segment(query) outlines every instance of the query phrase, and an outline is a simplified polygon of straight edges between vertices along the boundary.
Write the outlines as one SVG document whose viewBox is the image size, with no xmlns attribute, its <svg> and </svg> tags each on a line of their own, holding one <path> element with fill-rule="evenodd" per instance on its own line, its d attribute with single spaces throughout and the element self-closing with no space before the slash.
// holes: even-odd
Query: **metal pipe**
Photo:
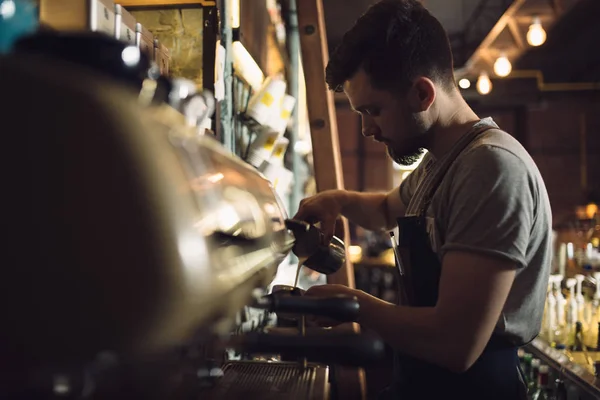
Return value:
<svg viewBox="0 0 600 400">
<path fill-rule="evenodd" d="M 291 163 L 291 170 L 294 175 L 294 181 L 291 192 L 289 210 L 290 214 L 294 215 L 302 197 L 300 183 L 298 179 L 301 160 L 299 155 L 295 150 L 295 144 L 297 143 L 299 135 L 299 121 L 298 117 L 299 99 L 299 76 L 300 40 L 298 28 L 298 21 L 296 4 L 296 0 L 289 0 L 288 21 L 288 39 L 290 58 L 289 90 L 291 95 L 297 100 L 292 115 L 292 128 L 290 134 L 289 148 L 292 152 Z"/>
<path fill-rule="evenodd" d="M 296 105 L 293 110 L 292 115 L 292 126 L 289 137 L 289 143 L 288 148 L 291 152 L 290 163 L 290 168 L 293 174 L 293 182 L 288 206 L 290 216 L 294 216 L 298 208 L 299 203 L 302 198 L 301 183 L 299 180 L 300 173 L 299 172 L 301 161 L 300 157 L 295 147 L 299 137 L 299 125 L 298 110 L 300 106 L 299 95 L 299 81 L 300 43 L 300 39 L 298 27 L 298 18 L 297 13 L 296 0 L 288 0 L 288 22 L 287 39 L 290 65 L 289 74 L 289 92 L 296 100 Z M 290 263 L 293 263 L 297 261 L 295 256 L 291 255 Z"/>
<path fill-rule="evenodd" d="M 231 3 L 227 0 L 220 0 L 220 23 L 221 27 L 220 36 L 220 43 L 225 49 L 225 55 L 223 76 L 224 88 L 224 98 L 219 102 L 220 130 L 222 143 L 228 149 L 233 152 L 235 149 L 233 134 L 233 105 L 232 86 L 233 56 L 232 49 L 233 35 L 231 23 Z"/>
</svg>

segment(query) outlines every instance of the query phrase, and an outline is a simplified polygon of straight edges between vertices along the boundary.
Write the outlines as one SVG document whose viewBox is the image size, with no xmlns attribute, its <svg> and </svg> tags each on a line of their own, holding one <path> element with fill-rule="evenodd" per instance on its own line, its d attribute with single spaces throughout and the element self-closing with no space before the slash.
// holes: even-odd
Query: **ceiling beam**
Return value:
<svg viewBox="0 0 600 400">
<path fill-rule="evenodd" d="M 508 26 L 512 36 L 517 46 L 520 50 L 524 50 L 526 46 L 523 40 L 523 38 L 515 19 L 510 19 L 508 22 Z"/>
</svg>

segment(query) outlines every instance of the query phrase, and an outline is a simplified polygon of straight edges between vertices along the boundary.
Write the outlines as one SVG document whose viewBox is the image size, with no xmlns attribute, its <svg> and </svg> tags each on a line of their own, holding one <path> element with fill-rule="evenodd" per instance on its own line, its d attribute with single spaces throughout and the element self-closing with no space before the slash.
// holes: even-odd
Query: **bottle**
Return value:
<svg viewBox="0 0 600 400">
<path fill-rule="evenodd" d="M 565 345 L 569 347 L 573 346 L 575 341 L 575 325 L 577 321 L 578 309 L 575 293 L 575 286 L 577 282 L 574 278 L 570 278 L 566 280 L 566 285 L 569 290 L 569 298 L 567 302 L 567 315 L 566 320 L 567 324 L 565 329 L 567 338 Z"/>
<path fill-rule="evenodd" d="M 581 322 L 577 320 L 575 331 L 574 344 L 572 348 L 573 351 L 583 351 L 585 346 L 584 343 L 583 326 Z"/>
<path fill-rule="evenodd" d="M 537 388 L 538 382 L 539 369 L 541 365 L 541 361 L 539 359 L 533 358 L 531 362 L 531 370 L 530 375 L 528 378 L 528 389 L 527 391 L 529 395 L 531 395 L 536 392 Z"/>
<path fill-rule="evenodd" d="M 567 340 L 567 332 L 566 309 L 567 301 L 564 296 L 561 289 L 561 284 L 563 279 L 563 275 L 556 275 L 554 283 L 555 296 L 556 300 L 557 318 L 557 327 L 555 331 L 554 338 L 555 344 L 564 344 Z"/>
<path fill-rule="evenodd" d="M 600 321 L 599 309 L 600 303 L 600 272 L 594 272 L 593 276 L 596 282 L 596 290 L 593 297 L 592 301 L 588 305 L 589 315 L 590 315 L 588 332 L 585 338 L 587 342 L 585 343 L 589 350 L 597 350 L 598 336 L 598 324 Z"/>
<path fill-rule="evenodd" d="M 567 391 L 566 386 L 563 380 L 559 379 L 556 379 L 555 384 L 556 389 L 555 392 L 555 396 L 556 400 L 566 400 L 568 399 L 568 395 Z"/>
<path fill-rule="evenodd" d="M 576 300 L 578 309 L 577 316 L 578 321 L 582 322 L 582 327 L 584 331 L 587 329 L 587 322 L 585 318 L 585 299 L 583 295 L 583 289 L 582 284 L 585 279 L 585 276 L 581 274 L 576 274 L 575 278 L 577 282 L 576 289 Z"/>
<path fill-rule="evenodd" d="M 557 303 L 554 291 L 554 282 L 556 281 L 556 277 L 551 274 L 549 284 L 549 290 L 547 295 L 546 312 L 546 318 L 545 323 L 547 324 L 543 327 L 548 343 L 554 343 L 554 335 L 557 328 Z"/>
<path fill-rule="evenodd" d="M 525 382 L 528 386 L 529 384 L 530 377 L 531 375 L 532 363 L 533 355 L 529 353 L 525 353 L 523 358 L 524 362 L 523 368 L 522 368 L 526 382 Z"/>
<path fill-rule="evenodd" d="M 547 365 L 541 365 L 539 368 L 537 389 L 536 390 L 531 397 L 532 400 L 554 400 L 555 398 L 552 393 L 552 390 L 549 383 L 549 369 Z"/>
</svg>

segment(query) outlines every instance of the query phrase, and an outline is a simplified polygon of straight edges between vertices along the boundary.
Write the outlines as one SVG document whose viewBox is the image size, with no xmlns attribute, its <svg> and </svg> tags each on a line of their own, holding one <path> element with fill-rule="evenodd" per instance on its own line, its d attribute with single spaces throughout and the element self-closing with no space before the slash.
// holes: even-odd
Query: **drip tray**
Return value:
<svg viewBox="0 0 600 400">
<path fill-rule="evenodd" d="M 227 362 L 222 368 L 224 375 L 215 387 L 203 393 L 202 398 L 215 400 L 220 399 L 235 400 L 239 399 L 246 400 L 254 399 L 269 400 L 326 400 L 329 394 L 328 385 L 328 367 L 319 365 L 309 364 L 303 371 L 298 363 L 284 362 L 241 361 Z"/>
</svg>

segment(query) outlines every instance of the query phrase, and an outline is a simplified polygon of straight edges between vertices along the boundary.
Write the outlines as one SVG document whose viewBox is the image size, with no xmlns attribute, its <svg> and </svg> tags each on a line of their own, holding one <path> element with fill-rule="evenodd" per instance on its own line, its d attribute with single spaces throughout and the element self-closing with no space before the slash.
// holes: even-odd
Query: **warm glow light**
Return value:
<svg viewBox="0 0 600 400">
<path fill-rule="evenodd" d="M 231 17 L 231 22 L 232 28 L 236 29 L 240 27 L 240 0 L 229 0 L 229 2 L 228 6 L 230 7 Z"/>
<path fill-rule="evenodd" d="M 598 206 L 594 203 L 589 203 L 586 207 L 586 213 L 588 218 L 590 219 L 594 218 L 594 217 L 598 211 Z"/>
<path fill-rule="evenodd" d="M 498 58 L 494 64 L 494 73 L 500 77 L 505 77 L 509 75 L 512 70 L 512 65 L 508 59 L 505 55 L 503 55 Z"/>
<path fill-rule="evenodd" d="M 459 84 L 460 88 L 464 89 L 468 89 L 471 85 L 471 83 L 469 79 L 463 78 L 459 80 Z"/>
<path fill-rule="evenodd" d="M 256 91 L 260 90 L 262 84 L 264 80 L 264 74 L 256 62 L 250 54 L 245 48 L 241 42 L 237 41 L 233 43 L 232 51 L 233 53 L 233 66 L 237 74 L 241 77 Z"/>
<path fill-rule="evenodd" d="M 482 72 L 479 77 L 476 84 L 477 90 L 481 95 L 486 95 L 490 93 L 492 89 L 492 84 L 490 79 L 487 73 L 486 72 Z"/>
<path fill-rule="evenodd" d="M 361 260 L 362 256 L 362 250 L 361 246 L 353 245 L 349 247 L 349 257 L 351 262 L 353 263 L 357 263 Z"/>
<path fill-rule="evenodd" d="M 137 66 L 141 58 L 140 49 L 136 46 L 127 46 L 122 52 L 121 57 L 125 65 L 129 67 L 133 67 Z"/>
<path fill-rule="evenodd" d="M 534 17 L 532 23 L 529 28 L 526 36 L 528 43 L 532 46 L 540 46 L 545 42 L 546 38 L 546 33 L 541 24 L 539 17 Z"/>
</svg>

